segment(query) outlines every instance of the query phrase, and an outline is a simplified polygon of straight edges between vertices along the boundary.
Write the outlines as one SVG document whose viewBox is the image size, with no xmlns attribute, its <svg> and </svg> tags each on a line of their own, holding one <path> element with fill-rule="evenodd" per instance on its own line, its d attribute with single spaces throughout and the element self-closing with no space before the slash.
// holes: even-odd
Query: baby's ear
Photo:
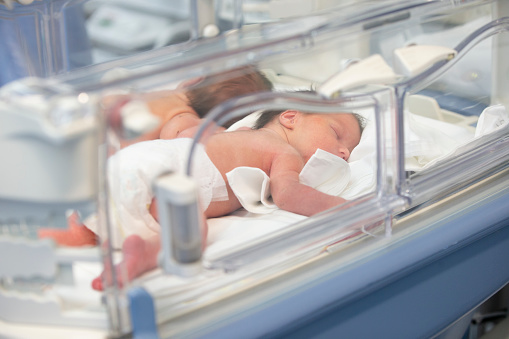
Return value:
<svg viewBox="0 0 509 339">
<path fill-rule="evenodd" d="M 295 125 L 295 122 L 298 117 L 300 113 L 299 111 L 291 110 L 287 110 L 280 114 L 279 118 L 279 122 L 285 127 L 289 129 L 293 129 Z"/>
</svg>

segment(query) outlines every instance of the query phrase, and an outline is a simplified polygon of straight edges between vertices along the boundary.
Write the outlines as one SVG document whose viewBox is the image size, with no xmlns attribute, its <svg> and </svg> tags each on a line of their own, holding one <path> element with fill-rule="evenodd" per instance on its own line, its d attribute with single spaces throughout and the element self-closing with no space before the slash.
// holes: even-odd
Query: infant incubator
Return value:
<svg viewBox="0 0 509 339">
<path fill-rule="evenodd" d="M 95 338 L 118 337 L 306 337 L 315 336 L 408 338 L 474 334 L 471 318 L 479 319 L 483 303 L 509 282 L 509 271 L 504 259 L 509 253 L 508 175 L 509 155 L 509 60 L 509 5 L 502 1 L 301 1 L 292 12 L 293 1 L 194 1 L 190 2 L 189 40 L 83 67 L 62 69 L 49 74 L 33 73 L 0 86 L 0 153 L 3 159 L 0 174 L 0 322 L 6 334 L 30 337 L 31 328 L 42 336 L 81 332 Z M 228 185 L 243 207 L 225 216 L 209 219 L 206 240 L 200 230 L 200 197 L 195 188 L 208 173 L 198 155 L 210 131 L 226 125 L 226 132 L 251 128 L 256 117 L 265 110 L 294 110 L 306 113 L 357 113 L 364 126 L 361 139 L 346 161 L 319 148 L 299 174 L 299 181 L 327 194 L 343 197 L 347 202 L 310 218 L 278 208 L 271 199 L 269 175 L 256 168 L 239 167 L 227 174 Z M 189 96 L 189 89 L 200 89 L 250 74 L 259 70 L 274 88 L 235 95 L 220 102 L 206 114 L 192 141 L 182 142 L 190 149 L 178 170 L 161 161 L 155 165 L 144 160 L 156 157 L 152 140 L 170 110 L 190 103 L 175 99 Z M 130 222 L 149 226 L 148 235 L 159 234 L 162 241 L 156 267 L 131 278 L 124 248 Z M 98 242 L 70 246 L 43 234 L 46 230 L 62 231 L 84 226 L 98 237 Z M 150 198 L 157 197 L 158 221 L 150 216 Z M 143 177 L 142 181 L 123 181 L 127 172 Z M 91 284 L 99 276 L 103 291 L 92 290 Z"/>
</svg>

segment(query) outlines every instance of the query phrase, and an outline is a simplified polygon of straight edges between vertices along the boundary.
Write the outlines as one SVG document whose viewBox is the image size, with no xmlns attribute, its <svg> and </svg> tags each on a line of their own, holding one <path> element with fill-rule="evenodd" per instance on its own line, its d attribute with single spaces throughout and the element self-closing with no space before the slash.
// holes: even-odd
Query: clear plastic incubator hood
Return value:
<svg viewBox="0 0 509 339">
<path fill-rule="evenodd" d="M 509 6 L 503 1 L 416 1 L 359 1 L 346 5 L 305 1 L 310 11 L 283 18 L 283 1 L 217 2 L 217 37 L 197 24 L 191 41 L 45 78 L 23 78 L 0 87 L 0 257 L 0 321 L 9 328 L 24 325 L 63 330 L 85 328 L 99 337 L 251 337 L 289 335 L 335 308 L 368 307 L 359 301 L 432 263 L 503 228 L 507 219 L 509 138 Z M 343 332 L 369 335 L 369 331 L 402 331 L 403 337 L 434 337 L 509 282 L 507 268 L 498 270 L 483 290 L 449 312 L 442 311 L 426 325 L 393 327 L 381 315 L 372 327 L 352 330 L 356 317 L 336 319 Z M 262 134 L 279 133 L 280 141 L 289 145 L 300 158 L 296 166 L 278 163 L 277 143 L 259 141 Z M 252 130 L 259 116 L 275 111 L 274 129 Z M 307 189 L 292 196 L 284 193 L 296 177 Z M 341 149 L 317 144 L 331 135 Z M 232 15 L 232 27 L 222 30 L 218 22 L 229 17 L 224 11 Z M 276 185 L 290 171 L 293 179 Z M 318 199 L 330 202 L 333 207 L 324 209 Z M 288 113 L 304 122 L 285 120 Z M 382 299 L 369 307 L 386 305 Z"/>
</svg>

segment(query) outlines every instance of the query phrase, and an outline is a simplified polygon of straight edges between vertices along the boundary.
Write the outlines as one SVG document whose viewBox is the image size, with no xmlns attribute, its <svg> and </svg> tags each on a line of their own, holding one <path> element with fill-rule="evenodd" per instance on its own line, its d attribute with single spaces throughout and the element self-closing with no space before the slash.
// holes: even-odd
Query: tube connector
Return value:
<svg viewBox="0 0 509 339">
<path fill-rule="evenodd" d="M 202 214 L 198 205 L 198 191 L 196 183 L 193 179 L 183 174 L 173 173 L 169 173 L 161 176 L 157 179 L 154 185 L 154 190 L 157 200 L 157 204 L 159 216 L 159 222 L 161 226 L 161 244 L 160 265 L 165 272 L 184 277 L 188 277 L 193 276 L 201 272 L 202 265 L 201 260 L 203 244 L 202 230 Z"/>
</svg>

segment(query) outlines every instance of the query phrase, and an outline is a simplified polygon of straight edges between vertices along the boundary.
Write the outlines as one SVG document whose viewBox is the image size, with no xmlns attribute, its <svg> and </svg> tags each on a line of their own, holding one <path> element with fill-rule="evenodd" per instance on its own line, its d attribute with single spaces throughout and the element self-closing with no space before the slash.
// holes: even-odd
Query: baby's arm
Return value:
<svg viewBox="0 0 509 339">
<path fill-rule="evenodd" d="M 300 157 L 291 155 L 277 156 L 274 160 L 270 172 L 270 182 L 272 198 L 277 206 L 282 209 L 291 212 L 307 216 L 310 216 L 329 209 L 347 201 L 345 199 L 323 193 L 309 186 L 303 184 L 299 182 L 299 173 L 304 164 Z"/>
</svg>

